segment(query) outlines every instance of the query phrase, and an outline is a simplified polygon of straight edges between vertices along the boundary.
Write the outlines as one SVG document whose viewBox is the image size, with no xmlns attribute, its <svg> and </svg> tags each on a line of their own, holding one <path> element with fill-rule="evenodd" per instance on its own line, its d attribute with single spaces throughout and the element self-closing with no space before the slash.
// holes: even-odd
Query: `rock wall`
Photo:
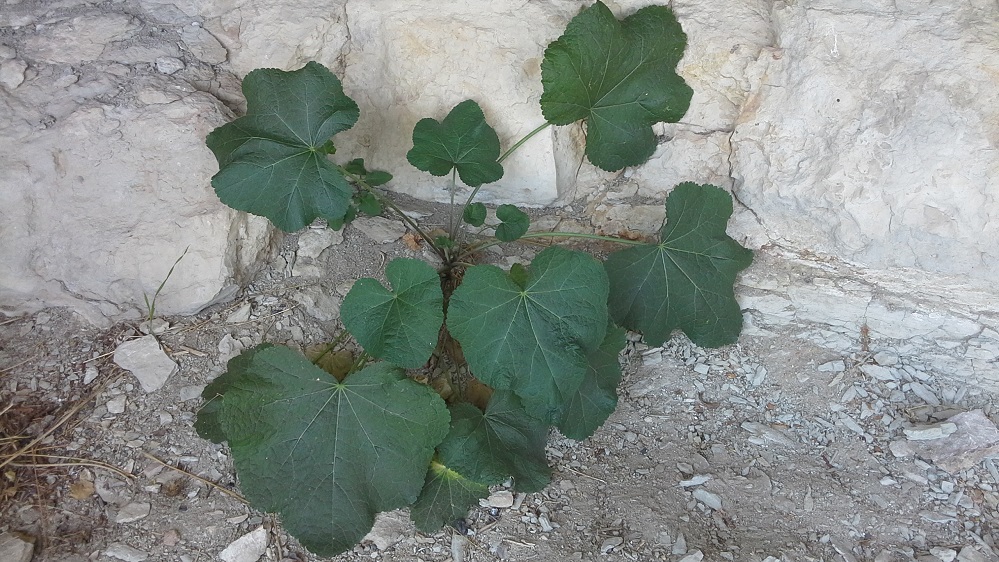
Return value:
<svg viewBox="0 0 999 562">
<path fill-rule="evenodd" d="M 602 230 L 653 230 L 662 218 L 661 200 L 677 182 L 713 182 L 732 191 L 738 203 L 730 233 L 760 252 L 759 264 L 743 276 L 740 289 L 753 330 L 768 334 L 807 324 L 795 333 L 832 346 L 856 342 L 862 326 L 874 337 L 936 345 L 976 374 L 994 369 L 999 353 L 999 297 L 991 282 L 999 267 L 995 179 L 999 174 L 999 5 L 990 0 L 944 3 L 928 0 L 673 0 L 690 45 L 678 69 L 696 91 L 690 110 L 681 123 L 658 126 L 661 146 L 647 165 L 608 175 L 581 161 L 579 127 L 549 128 L 506 163 L 505 180 L 484 190 L 486 200 L 541 205 L 555 202 L 586 210 Z M 446 184 L 414 170 L 404 161 L 413 125 L 420 117 L 442 118 L 459 100 L 476 99 L 507 145 L 540 123 L 540 62 L 544 48 L 588 0 L 523 1 L 515 3 L 402 1 L 138 0 L 115 4 L 24 1 L 0 9 L 0 139 L 0 176 L 4 237 L 0 305 L 10 313 L 48 304 L 69 304 L 103 318 L 133 311 L 187 245 L 191 252 L 172 278 L 162 304 L 172 311 L 193 310 L 239 279 L 269 241 L 267 227 L 218 206 L 207 183 L 216 166 L 202 142 L 205 133 L 241 107 L 236 77 L 261 66 L 291 69 L 315 59 L 338 71 L 363 114 L 356 127 L 340 139 L 341 156 L 358 156 L 395 174 L 393 190 L 442 201 Z M 627 15 L 648 1 L 607 2 L 618 15 Z"/>
</svg>

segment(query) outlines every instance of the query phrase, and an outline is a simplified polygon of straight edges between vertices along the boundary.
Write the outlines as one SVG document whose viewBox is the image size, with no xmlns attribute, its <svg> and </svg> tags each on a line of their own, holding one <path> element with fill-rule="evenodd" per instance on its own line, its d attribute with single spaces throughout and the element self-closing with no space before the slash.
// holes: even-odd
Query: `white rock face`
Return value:
<svg viewBox="0 0 999 562">
<path fill-rule="evenodd" d="M 999 63 L 998 5 L 986 2 L 940 4 L 926 0 L 903 2 L 825 2 L 778 4 L 769 12 L 772 46 L 764 47 L 745 73 L 751 92 L 734 124 L 732 162 L 737 196 L 760 217 L 770 238 L 851 260 L 873 268 L 907 267 L 980 281 L 994 278 L 999 269 L 999 210 L 994 195 L 999 163 L 999 91 L 995 86 Z"/>
</svg>

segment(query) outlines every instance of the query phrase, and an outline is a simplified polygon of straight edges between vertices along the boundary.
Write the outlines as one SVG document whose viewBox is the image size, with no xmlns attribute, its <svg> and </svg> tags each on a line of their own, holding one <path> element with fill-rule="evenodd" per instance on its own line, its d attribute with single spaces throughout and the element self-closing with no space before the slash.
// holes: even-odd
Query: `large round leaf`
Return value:
<svg viewBox="0 0 999 562">
<path fill-rule="evenodd" d="M 262 345 L 230 361 L 228 372 L 206 388 L 203 396 L 217 407 L 208 412 L 208 437 L 223 436 L 229 443 L 243 493 L 258 510 L 279 513 L 285 527 L 314 553 L 327 557 L 351 548 L 371 529 L 376 513 L 411 505 L 419 495 L 435 447 L 448 432 L 449 415 L 443 400 L 428 387 L 406 378 L 402 370 L 381 362 L 349 375 L 341 383 L 289 348 Z"/>
<path fill-rule="evenodd" d="M 497 161 L 500 154 L 500 144 L 497 134 L 488 124 L 479 105 L 472 100 L 466 100 L 455 106 L 442 122 L 426 117 L 416 124 L 413 134 L 413 147 L 407 154 L 407 158 L 412 165 L 435 176 L 445 176 L 455 168 L 461 180 L 468 186 L 475 187 L 499 180 L 503 174 L 503 168 Z"/>
<path fill-rule="evenodd" d="M 579 388 L 572 396 L 568 405 L 557 424 L 558 429 L 567 437 L 577 440 L 586 439 L 596 431 L 616 409 L 618 399 L 617 390 L 622 374 L 619 355 L 626 345 L 625 330 L 612 324 L 609 326 L 604 340 L 598 348 L 588 354 L 589 367 L 586 376 Z"/>
<path fill-rule="evenodd" d="M 588 368 L 587 354 L 603 341 L 607 325 L 607 308 L 608 280 L 600 263 L 587 254 L 551 246 L 539 253 L 528 269 L 515 266 L 509 274 L 492 265 L 477 265 L 467 270 L 462 283 L 450 299 L 447 324 L 451 334 L 460 342 L 466 359 L 476 377 L 496 389 L 511 389 L 523 400 L 527 411 L 547 423 L 554 422 L 584 378 Z"/>
<path fill-rule="evenodd" d="M 582 119 L 587 123 L 586 155 L 593 164 L 608 172 L 643 163 L 653 154 L 657 144 L 652 127 L 656 122 L 678 122 L 688 109 L 693 91 L 674 70 L 686 47 L 686 37 L 672 11 L 664 6 L 648 6 L 619 22 L 603 3 L 599 1 L 573 18 L 560 38 L 547 47 L 541 67 L 544 92 L 541 98 L 541 108 L 546 120 L 557 125 L 567 125 Z"/>
<path fill-rule="evenodd" d="M 434 461 L 429 468 L 423 490 L 411 508 L 411 517 L 419 530 L 426 533 L 434 533 L 447 524 L 466 516 L 470 508 L 478 504 L 478 500 L 489 495 L 488 485 L 473 481 L 444 464 Z"/>
<path fill-rule="evenodd" d="M 438 274 L 427 262 L 406 258 L 396 258 L 386 266 L 386 276 L 394 289 L 390 291 L 375 279 L 363 278 L 356 281 L 342 303 L 341 318 L 346 328 L 371 355 L 407 368 L 418 368 L 426 362 L 437 343 L 443 319 L 443 295 Z"/>
<path fill-rule="evenodd" d="M 614 320 L 626 328 L 642 332 L 646 341 L 653 346 L 660 346 L 674 329 L 681 329 L 694 343 L 707 347 L 717 347 L 735 342 L 742 328 L 742 315 L 734 294 L 734 283 L 737 273 L 750 265 L 753 253 L 726 235 L 726 224 L 733 211 L 731 196 L 721 188 L 688 182 L 679 185 L 671 192 L 666 202 L 667 220 L 661 231 L 659 244 L 634 246 L 611 254 L 604 264 L 612 284 L 608 306 Z"/>
<path fill-rule="evenodd" d="M 326 156 L 333 150 L 330 137 L 353 126 L 360 114 L 356 103 L 344 94 L 339 79 L 319 63 L 311 62 L 301 69 L 290 72 L 273 69 L 255 69 L 244 78 L 242 88 L 247 101 L 247 114 L 211 132 L 205 141 L 217 158 L 220 169 L 211 181 L 221 201 L 232 208 L 267 217 L 277 227 L 288 232 L 300 229 L 319 217 L 335 222 L 343 219 L 349 207 L 352 188 L 338 168 Z"/>
</svg>

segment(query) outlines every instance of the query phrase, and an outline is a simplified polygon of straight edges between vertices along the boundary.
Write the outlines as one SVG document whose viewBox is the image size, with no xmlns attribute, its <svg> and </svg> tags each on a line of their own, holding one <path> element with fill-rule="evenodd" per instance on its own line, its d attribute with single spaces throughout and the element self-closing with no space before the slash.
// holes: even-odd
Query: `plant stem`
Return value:
<svg viewBox="0 0 999 562">
<path fill-rule="evenodd" d="M 542 131 L 552 124 L 546 121 L 546 122 L 536 128 L 527 134 L 499 156 L 496 163 L 500 163 L 504 160 L 531 138 Z M 473 201 L 478 192 L 481 187 L 481 185 L 473 190 L 467 199 L 462 209 L 462 215 L 464 215 L 465 208 L 467 208 Z"/>
<path fill-rule="evenodd" d="M 450 194 L 450 202 L 449 233 L 452 241 L 457 242 L 456 238 L 458 226 L 460 219 L 454 215 L 454 203 L 457 186 L 456 185 L 456 172 L 457 168 L 453 168 L 451 174 L 449 190 Z M 462 218 L 464 214 L 464 209 L 462 209 Z"/>
<path fill-rule="evenodd" d="M 347 337 L 348 333 L 346 330 L 342 330 L 337 336 L 327 347 L 323 352 L 312 361 L 312 363 L 318 365 L 319 361 L 326 355 L 331 352 Z"/>
<path fill-rule="evenodd" d="M 426 240 L 433 250 L 441 259 L 446 261 L 447 257 L 443 250 L 439 248 L 432 238 L 420 228 L 418 224 L 409 217 L 390 199 L 374 190 L 362 177 L 349 172 L 341 166 L 337 165 L 338 170 L 343 174 L 362 187 L 363 189 L 377 198 L 381 204 L 385 205 L 398 215 L 402 221 L 416 232 L 425 240 Z"/>
<path fill-rule="evenodd" d="M 610 236 L 584 233 L 562 232 L 531 232 L 522 236 L 519 240 L 538 238 L 570 238 L 589 239 L 628 245 L 645 245 L 649 243 L 645 242 Z M 501 244 L 503 241 L 495 239 L 484 243 L 471 245 L 462 253 L 455 258 L 460 260 L 473 253 L 489 247 Z"/>
</svg>

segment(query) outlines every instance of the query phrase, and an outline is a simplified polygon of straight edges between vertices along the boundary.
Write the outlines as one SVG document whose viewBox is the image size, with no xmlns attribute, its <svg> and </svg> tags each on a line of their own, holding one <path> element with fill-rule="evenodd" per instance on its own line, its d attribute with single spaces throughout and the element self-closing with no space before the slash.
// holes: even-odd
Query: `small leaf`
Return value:
<svg viewBox="0 0 999 562">
<path fill-rule="evenodd" d="M 423 490 L 411 508 L 411 517 L 419 531 L 426 533 L 433 533 L 450 523 L 467 515 L 470 508 L 477 505 L 479 499 L 487 497 L 489 493 L 487 485 L 470 480 L 454 470 L 434 460 L 429 468 Z"/>
<path fill-rule="evenodd" d="M 620 353 L 626 345 L 625 330 L 611 324 L 608 328 L 604 341 L 598 348 L 587 355 L 589 365 L 586 376 L 579 388 L 573 395 L 557 426 L 563 434 L 571 439 L 580 440 L 588 438 L 601 426 L 616 408 L 618 399 L 616 391 L 621 379 Z"/>
<path fill-rule="evenodd" d="M 374 279 L 366 278 L 356 281 L 341 305 L 341 319 L 345 327 L 371 355 L 407 368 L 418 368 L 426 362 L 436 345 L 443 320 L 443 295 L 438 274 L 431 266 L 420 260 L 405 258 L 396 258 L 387 265 L 385 273 L 394 290 L 390 291 Z"/>
<path fill-rule="evenodd" d="M 529 216 L 514 205 L 505 204 L 498 207 L 496 212 L 496 216 L 501 222 L 496 229 L 496 238 L 504 242 L 511 242 L 520 238 L 527 232 L 530 224 L 530 220 Z"/>
<path fill-rule="evenodd" d="M 476 202 L 465 207 L 463 214 L 463 221 L 474 227 L 481 227 L 487 216 L 487 210 L 484 204 Z"/>
<path fill-rule="evenodd" d="M 495 391 L 484 413 L 467 403 L 455 404 L 451 409 L 452 419 L 450 432 L 437 449 L 442 462 L 474 481 L 486 484 L 497 484 L 512 476 L 515 480 L 517 491 L 531 492 L 543 489 L 551 479 L 545 449 L 548 438 L 548 426 L 525 411 L 520 399 L 510 391 Z"/>
<path fill-rule="evenodd" d="M 365 176 L 365 180 L 368 185 L 372 187 L 376 187 L 388 183 L 394 177 L 390 173 L 383 171 L 376 170 L 370 172 Z"/>
<path fill-rule="evenodd" d="M 514 281 L 506 272 L 492 265 L 477 265 L 467 269 L 462 283 L 451 296 L 448 313 L 448 327 L 453 337 L 459 341 L 472 372 L 483 382 L 496 389 L 513 390 L 523 400 L 528 412 L 548 423 L 555 421 L 585 377 L 588 367 L 587 354 L 603 342 L 607 326 L 607 303 L 608 279 L 599 262 L 587 254 L 554 246 L 541 251 L 532 262 L 523 287 Z"/>
<path fill-rule="evenodd" d="M 444 402 L 431 389 L 406 377 L 402 370 L 381 362 L 350 375 L 341 384 L 292 349 L 263 345 L 245 353 L 225 372 L 221 407 L 216 414 L 229 444 L 243 493 L 257 510 L 279 513 L 284 527 L 314 553 L 327 557 L 350 549 L 370 530 L 376 513 L 410 505 L 419 495 L 434 448 L 447 434 L 449 416 Z"/>
<path fill-rule="evenodd" d="M 211 132 L 205 141 L 217 158 L 220 169 L 211 181 L 221 201 L 232 208 L 267 217 L 276 227 L 289 232 L 299 230 L 320 216 L 333 223 L 345 217 L 353 189 L 337 166 L 326 157 L 333 148 L 330 137 L 353 126 L 359 115 L 357 104 L 344 94 L 339 79 L 319 63 L 311 62 L 301 69 L 290 72 L 273 69 L 260 69 L 250 72 L 243 81 L 243 91 L 247 101 L 247 114 Z"/>
<path fill-rule="evenodd" d="M 615 321 L 626 328 L 642 332 L 647 342 L 653 346 L 660 346 L 674 329 L 680 329 L 696 344 L 707 347 L 717 347 L 735 342 L 741 330 L 742 315 L 734 294 L 735 276 L 752 262 L 752 252 L 740 245 L 726 234 L 726 226 L 733 209 L 731 196 L 721 188 L 689 182 L 677 185 L 666 200 L 667 220 L 661 231 L 659 244 L 635 246 L 611 254 L 605 262 L 611 285 L 609 308 Z"/>
<path fill-rule="evenodd" d="M 340 230 L 347 224 L 351 223 L 356 218 L 358 211 L 356 205 L 350 204 L 346 213 L 342 219 L 328 220 L 327 227 L 333 230 Z"/>
<path fill-rule="evenodd" d="M 543 90 L 540 103 L 544 117 L 555 125 L 568 125 L 584 118 L 587 126 L 586 155 L 593 164 L 604 170 L 611 171 L 643 163 L 652 155 L 657 145 L 652 128 L 656 122 L 678 122 L 687 111 L 693 91 L 675 71 L 686 46 L 686 37 L 671 9 L 664 6 L 647 6 L 619 22 L 603 3 L 598 1 L 572 19 L 561 37 L 547 47 L 541 67 Z"/>
<path fill-rule="evenodd" d="M 421 119 L 414 128 L 413 137 L 414 146 L 407 154 L 407 158 L 412 165 L 435 176 L 444 176 L 456 168 L 460 178 L 467 186 L 476 187 L 499 180 L 503 174 L 502 166 L 497 162 L 500 152 L 500 144 L 497 134 L 486 122 L 483 112 L 477 103 L 470 99 L 460 103 L 440 122 L 430 118 Z"/>
<path fill-rule="evenodd" d="M 362 176 L 362 177 L 368 173 L 364 165 L 364 158 L 357 158 L 350 161 L 343 166 L 344 170 L 349 173 L 358 176 Z"/>
<path fill-rule="evenodd" d="M 358 211 L 370 216 L 377 216 L 381 214 L 383 209 L 377 197 L 371 193 L 364 192 L 356 196 L 357 206 Z"/>
</svg>

